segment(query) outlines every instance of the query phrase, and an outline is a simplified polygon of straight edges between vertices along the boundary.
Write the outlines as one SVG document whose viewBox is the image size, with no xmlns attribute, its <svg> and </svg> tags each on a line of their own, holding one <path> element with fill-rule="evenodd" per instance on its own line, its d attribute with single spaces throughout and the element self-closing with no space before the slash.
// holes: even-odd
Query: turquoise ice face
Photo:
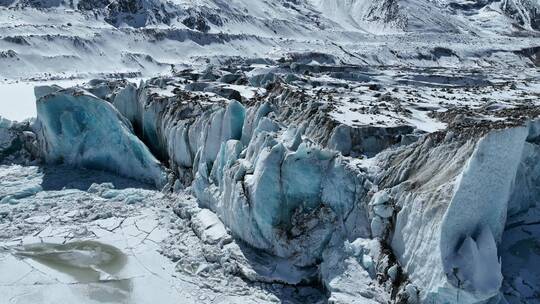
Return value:
<svg viewBox="0 0 540 304">
<path fill-rule="evenodd" d="M 39 133 L 44 158 L 49 162 L 60 163 L 92 169 L 108 171 L 160 186 L 164 181 L 161 165 L 148 149 L 132 132 L 128 121 L 109 103 L 81 90 L 75 89 L 57 91 L 43 96 L 37 100 L 38 119 L 41 129 Z"/>
</svg>

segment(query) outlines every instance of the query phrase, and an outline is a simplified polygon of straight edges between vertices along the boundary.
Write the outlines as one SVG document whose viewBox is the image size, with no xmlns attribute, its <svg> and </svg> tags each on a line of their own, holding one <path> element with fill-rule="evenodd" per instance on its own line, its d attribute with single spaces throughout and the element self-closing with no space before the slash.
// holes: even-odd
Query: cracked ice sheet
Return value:
<svg viewBox="0 0 540 304">
<path fill-rule="evenodd" d="M 185 299 L 189 292 L 198 291 L 197 285 L 179 284 L 174 277 L 175 267 L 174 263 L 159 253 L 159 244 L 167 235 L 166 229 L 160 228 L 156 213 L 150 208 L 144 208 L 140 215 L 124 218 L 115 217 L 92 222 L 84 226 L 92 235 L 83 239 L 91 240 L 116 247 L 126 256 L 127 260 L 124 266 L 111 278 L 105 277 L 94 282 L 81 282 L 67 271 L 63 271 L 40 261 L 14 254 L 16 250 L 27 245 L 43 243 L 61 244 L 76 241 L 71 235 L 81 227 L 74 223 L 59 226 L 50 225 L 37 234 L 26 235 L 14 242 L 10 241 L 0 243 L 4 249 L 0 254 L 0 294 L 8 296 L 10 303 L 100 303 L 107 302 L 134 303 L 174 303 L 181 299 Z"/>
<path fill-rule="evenodd" d="M 168 196 L 158 191 L 145 188 L 139 183 L 100 172 L 72 170 L 58 167 L 48 168 L 13 166 L 0 166 L 0 176 L 10 176 L 9 183 L 0 180 L 0 193 L 9 196 L 18 191 L 17 185 L 33 184 L 42 185 L 42 190 L 0 205 L 0 295 L 10 303 L 135 303 L 189 303 L 302 303 L 302 300 L 288 300 L 293 297 L 318 302 L 308 297 L 315 293 L 311 288 L 286 288 L 282 285 L 255 281 L 249 282 L 234 274 L 236 267 L 236 256 L 242 256 L 241 250 L 224 229 L 218 236 L 213 229 L 202 230 L 202 235 L 212 234 L 208 243 L 198 237 L 192 223 L 177 216 L 171 207 L 181 201 L 196 201 L 188 195 Z M 227 245 L 222 247 L 213 243 L 216 237 L 222 237 Z M 249 264 L 243 264 L 246 273 L 253 273 Z M 39 250 L 45 250 L 49 258 L 39 254 Z M 203 226 L 218 227 L 217 223 L 210 225 L 204 221 Z M 111 181 L 116 187 L 104 184 Z M 199 218 L 206 219 L 204 211 Z"/>
<path fill-rule="evenodd" d="M 135 210 L 118 202 L 107 201 L 83 191 L 64 190 L 39 193 L 35 196 L 22 199 L 17 206 L 2 206 L 2 225 L 19 226 L 22 234 L 13 238 L 3 239 L 0 244 L 0 293 L 11 303 L 162 303 L 177 303 L 180 298 L 186 303 L 199 302 L 191 295 L 201 293 L 196 284 L 188 284 L 175 279 L 175 264 L 167 258 L 159 253 L 160 243 L 168 234 L 166 227 L 158 220 L 168 215 L 159 215 L 156 208 L 141 206 Z M 126 257 L 125 265 L 111 278 L 103 274 L 99 280 L 81 282 L 62 267 L 53 267 L 39 260 L 17 255 L 16 250 L 28 245 L 44 243 L 61 244 L 74 242 L 80 240 L 90 240 L 113 246 L 122 252 Z M 22 179 L 35 179 L 37 171 L 22 167 L 7 168 L 3 170 L 19 171 Z M 101 209 L 108 218 L 92 220 L 92 211 Z M 163 199 L 159 193 L 146 192 L 146 198 Z M 81 201 L 81 206 L 74 206 L 73 201 Z M 92 204 L 98 208 L 85 209 Z M 124 190 L 124 192 L 137 191 L 141 190 Z"/>
</svg>

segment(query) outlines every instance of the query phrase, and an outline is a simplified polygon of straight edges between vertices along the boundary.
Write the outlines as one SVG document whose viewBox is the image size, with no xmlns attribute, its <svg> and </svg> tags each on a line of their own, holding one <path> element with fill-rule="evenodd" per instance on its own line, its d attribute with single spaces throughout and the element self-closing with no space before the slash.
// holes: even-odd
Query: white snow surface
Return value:
<svg viewBox="0 0 540 304">
<path fill-rule="evenodd" d="M 71 87 L 76 85 L 83 84 L 83 80 L 61 80 L 59 81 L 25 82 L 0 82 L 0 116 L 15 121 L 23 121 L 23 120 L 36 117 L 37 113 L 35 103 L 36 105 L 36 100 L 34 92 L 34 86 L 50 85 L 53 84 L 63 87 Z"/>
</svg>

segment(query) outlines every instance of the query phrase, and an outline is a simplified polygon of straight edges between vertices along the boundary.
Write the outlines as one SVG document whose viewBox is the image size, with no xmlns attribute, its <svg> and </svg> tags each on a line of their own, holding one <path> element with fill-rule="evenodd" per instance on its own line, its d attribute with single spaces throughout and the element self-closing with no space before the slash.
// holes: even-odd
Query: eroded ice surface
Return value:
<svg viewBox="0 0 540 304">
<path fill-rule="evenodd" d="M 112 105 L 88 92 L 76 89 L 60 90 L 54 87 L 36 87 L 36 93 L 38 114 L 39 118 L 37 126 L 42 154 L 45 160 L 50 163 L 63 163 L 85 168 L 102 170 L 107 169 L 115 173 L 159 186 L 164 184 L 165 175 L 159 162 L 150 152 L 146 146 L 135 136 L 131 125 Z"/>
</svg>

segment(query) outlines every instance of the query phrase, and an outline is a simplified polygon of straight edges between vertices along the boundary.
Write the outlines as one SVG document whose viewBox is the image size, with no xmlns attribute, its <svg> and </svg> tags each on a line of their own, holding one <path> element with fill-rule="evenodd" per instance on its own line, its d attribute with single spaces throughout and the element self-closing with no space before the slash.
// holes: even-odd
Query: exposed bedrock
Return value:
<svg viewBox="0 0 540 304">
<path fill-rule="evenodd" d="M 501 292 L 520 273 L 505 268 L 502 247 L 507 221 L 536 206 L 540 192 L 537 185 L 540 175 L 535 161 L 539 156 L 540 122 L 530 121 L 495 130 L 480 128 L 475 132 L 442 131 L 420 136 L 412 127 L 351 127 L 337 122 L 328 115 L 330 104 L 317 102 L 286 86 L 269 87 L 266 95 L 240 102 L 204 92 L 190 91 L 174 79 L 153 79 L 137 87 L 123 83 L 110 83 L 108 93 L 101 94 L 108 102 L 78 89 L 38 93 L 39 140 L 45 160 L 103 169 L 134 177 L 157 181 L 163 172 L 155 156 L 170 167 L 176 177 L 175 190 L 189 188 L 196 196 L 201 206 L 213 210 L 235 236 L 251 246 L 291 262 L 291 276 L 272 274 L 272 278 L 293 284 L 316 279 L 315 272 L 329 293 L 330 300 L 335 303 L 483 303 L 503 297 Z M 311 274 L 303 278 L 298 278 L 298 273 Z"/>
<path fill-rule="evenodd" d="M 540 30 L 540 2 L 533 0 L 502 0 L 500 6 L 502 11 L 510 18 L 515 20 L 519 24 L 527 29 Z"/>
</svg>

